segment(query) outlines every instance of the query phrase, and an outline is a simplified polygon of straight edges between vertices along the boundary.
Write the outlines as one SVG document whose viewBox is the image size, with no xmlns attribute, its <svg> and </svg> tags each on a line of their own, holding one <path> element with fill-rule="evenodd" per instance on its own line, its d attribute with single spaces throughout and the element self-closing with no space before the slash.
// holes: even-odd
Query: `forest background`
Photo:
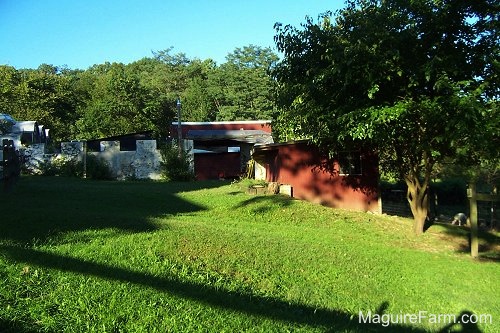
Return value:
<svg viewBox="0 0 500 333">
<path fill-rule="evenodd" d="M 152 52 L 152 56 L 143 58 L 128 64 L 112 63 L 96 64 L 85 70 L 42 64 L 36 69 L 17 69 L 11 66 L 0 65 L 0 112 L 10 114 L 15 120 L 34 120 L 50 129 L 50 136 L 54 142 L 73 140 L 92 139 L 150 130 L 158 137 L 168 136 L 169 123 L 176 119 L 176 102 L 179 97 L 182 102 L 182 121 L 224 121 L 235 120 L 272 119 L 277 111 L 273 96 L 273 81 L 269 72 L 278 60 L 278 56 L 269 48 L 250 45 L 235 49 L 226 56 L 226 62 L 219 65 L 211 59 L 190 59 L 183 53 L 173 53 L 173 48 Z"/>
</svg>

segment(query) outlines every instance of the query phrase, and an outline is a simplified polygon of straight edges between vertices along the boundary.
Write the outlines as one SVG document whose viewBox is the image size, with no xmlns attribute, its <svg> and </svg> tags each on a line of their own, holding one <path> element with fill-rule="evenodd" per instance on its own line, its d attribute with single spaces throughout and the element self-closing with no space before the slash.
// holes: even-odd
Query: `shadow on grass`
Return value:
<svg viewBox="0 0 500 333">
<path fill-rule="evenodd" d="M 111 228 L 126 232 L 143 232 L 155 230 L 159 227 L 152 222 L 153 217 L 174 216 L 178 214 L 204 210 L 207 208 L 181 198 L 177 193 L 221 186 L 227 184 L 223 182 L 123 182 L 96 181 L 57 177 L 22 177 L 14 191 L 7 196 L 0 197 L 2 212 L 0 227 L 0 242 L 5 241 L 28 244 L 43 241 L 49 238 L 54 241 L 56 235 L 68 232 L 92 229 L 104 229 Z"/>
<path fill-rule="evenodd" d="M 479 249 L 479 258 L 482 260 L 489 261 L 500 262 L 500 237 L 491 231 L 479 229 L 478 231 Z M 457 242 L 456 247 L 456 251 L 460 253 L 470 253 L 470 228 L 466 226 L 456 226 L 456 225 L 440 223 L 439 225 L 444 229 L 445 234 L 449 235 L 452 240 L 455 239 Z"/>
<path fill-rule="evenodd" d="M 236 209 L 247 207 L 252 207 L 252 211 L 255 213 L 263 214 L 275 209 L 276 206 L 283 207 L 289 207 L 292 203 L 293 199 L 287 196 L 281 195 L 258 195 L 245 200 L 233 207 Z"/>
<path fill-rule="evenodd" d="M 21 332 L 26 333 L 33 333 L 37 332 L 27 325 L 18 321 L 11 320 L 7 320 L 0 318 L 0 333 L 17 333 Z"/>
<path fill-rule="evenodd" d="M 334 332 L 341 330 L 361 332 L 402 332 L 427 332 L 423 329 L 397 324 L 392 324 L 388 327 L 383 327 L 379 324 L 360 323 L 358 315 L 336 310 L 320 309 L 305 305 L 291 303 L 284 301 L 245 293 L 233 292 L 191 282 L 181 281 L 173 277 L 160 277 L 120 268 L 108 266 L 66 256 L 48 253 L 38 250 L 14 246 L 0 246 L 0 252 L 11 260 L 47 268 L 97 277 L 105 279 L 126 282 L 153 288 L 161 292 L 166 292 L 187 299 L 202 303 L 206 305 L 279 321 L 295 324 L 301 324 L 321 328 L 325 328 L 329 331 Z M 380 309 L 385 310 L 388 305 L 382 305 Z"/>
<path fill-rule="evenodd" d="M 362 332 L 427 332 L 427 330 L 410 326 L 400 322 L 392 322 L 383 325 L 390 317 L 382 317 L 389 306 L 389 302 L 383 302 L 372 314 L 371 323 L 366 321 L 368 314 L 364 314 L 364 323 L 358 313 L 354 314 L 337 310 L 319 309 L 306 305 L 286 302 L 281 300 L 244 293 L 234 292 L 186 281 L 181 281 L 173 277 L 160 277 L 120 268 L 108 266 L 70 257 L 48 253 L 42 251 L 14 246 L 0 246 L 0 252 L 12 260 L 23 262 L 42 267 L 118 281 L 126 282 L 153 288 L 157 290 L 205 304 L 209 306 L 284 322 L 320 328 L 324 328 L 329 332 L 345 331 Z M 451 323 L 438 332 L 449 332 L 453 327 L 453 332 L 481 332 L 477 324 L 455 324 Z M 14 332 L 16 328 L 28 332 L 21 323 L 2 320 L 0 324 L 0 332 Z M 464 314 L 473 314 L 465 309 L 457 318 Z M 455 330 L 461 326 L 463 330 Z"/>
<path fill-rule="evenodd" d="M 134 182 L 127 183 L 113 182 L 94 182 L 45 178 L 22 181 L 11 198 L 6 200 L 10 209 L 4 216 L 0 224 L 0 253 L 7 258 L 16 262 L 115 281 L 126 282 L 151 288 L 213 307 L 278 321 L 320 328 L 331 332 L 342 331 L 367 332 L 426 332 L 426 330 L 396 323 L 384 328 L 381 324 L 360 323 L 358 314 L 322 308 L 318 309 L 304 304 L 291 303 L 278 299 L 225 290 L 207 285 L 184 281 L 174 277 L 163 277 L 92 262 L 58 254 L 49 253 L 27 247 L 23 242 L 32 242 L 33 238 L 43 240 L 56 233 L 92 229 L 116 228 L 125 232 L 139 232 L 153 230 L 157 228 L 149 219 L 153 217 L 200 211 L 206 208 L 180 198 L 176 193 L 204 188 L 225 185 L 221 182 L 203 183 L 156 183 Z M 285 206 L 291 203 L 290 198 L 275 196 L 250 197 L 238 206 L 259 210 L 274 204 Z M 30 327 L 21 322 L 0 317 L 0 332 L 30 332 Z M 376 311 L 383 313 L 389 306 L 385 301 Z"/>
</svg>

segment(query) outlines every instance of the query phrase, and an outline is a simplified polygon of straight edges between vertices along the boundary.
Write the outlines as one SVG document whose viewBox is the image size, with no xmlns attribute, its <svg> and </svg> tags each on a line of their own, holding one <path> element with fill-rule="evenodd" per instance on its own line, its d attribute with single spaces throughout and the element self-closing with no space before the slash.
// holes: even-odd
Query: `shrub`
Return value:
<svg viewBox="0 0 500 333">
<path fill-rule="evenodd" d="M 187 181 L 194 180 L 194 175 L 191 169 L 191 161 L 188 152 L 182 151 L 179 157 L 179 150 L 177 145 L 172 143 L 173 144 L 166 144 L 161 148 L 160 152 L 162 159 L 160 163 L 161 169 L 161 174 L 162 178 L 168 181 Z"/>
<path fill-rule="evenodd" d="M 108 164 L 105 160 L 96 156 L 92 154 L 86 154 L 86 177 L 91 179 L 100 180 L 110 180 L 114 179 L 111 169 Z M 82 160 L 79 164 L 80 175 L 78 176 L 83 176 L 83 172 L 84 168 L 83 162 Z"/>
<path fill-rule="evenodd" d="M 65 157 L 59 155 L 51 158 L 42 162 L 38 166 L 38 171 L 40 175 L 47 176 L 61 176 L 72 177 L 78 176 L 79 171 L 78 163 L 73 159 Z"/>
<path fill-rule="evenodd" d="M 38 168 L 39 170 L 39 174 L 45 176 L 54 176 L 77 177 L 83 177 L 84 169 L 84 165 L 83 161 L 77 161 L 77 160 L 59 155 L 43 162 L 39 164 Z M 113 179 L 111 170 L 106 162 L 102 159 L 90 154 L 87 154 L 86 159 L 86 174 L 87 178 L 99 180 L 109 180 Z"/>
</svg>

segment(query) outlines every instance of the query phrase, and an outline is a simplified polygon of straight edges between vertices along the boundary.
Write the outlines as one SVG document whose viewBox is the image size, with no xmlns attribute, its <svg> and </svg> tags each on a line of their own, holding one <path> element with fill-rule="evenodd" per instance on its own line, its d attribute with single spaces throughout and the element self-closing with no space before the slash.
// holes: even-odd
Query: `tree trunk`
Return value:
<svg viewBox="0 0 500 333">
<path fill-rule="evenodd" d="M 414 219 L 414 225 L 413 225 L 415 234 L 419 235 L 423 233 L 426 220 L 428 212 L 429 204 L 428 181 L 426 178 L 421 184 L 417 176 L 408 176 L 404 178 L 408 187 L 407 192 L 407 199 L 409 203 Z"/>
<path fill-rule="evenodd" d="M 476 190 L 476 185 L 474 180 L 469 183 L 469 190 L 470 214 L 470 245 L 471 255 L 473 258 L 477 258 L 479 249 L 478 234 L 478 227 L 477 229 L 478 221 L 477 201 Z"/>
</svg>

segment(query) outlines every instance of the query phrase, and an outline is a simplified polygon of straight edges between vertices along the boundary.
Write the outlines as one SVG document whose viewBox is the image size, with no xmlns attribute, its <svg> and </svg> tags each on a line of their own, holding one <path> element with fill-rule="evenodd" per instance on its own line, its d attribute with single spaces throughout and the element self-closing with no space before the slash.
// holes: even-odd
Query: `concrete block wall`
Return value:
<svg viewBox="0 0 500 333">
<path fill-rule="evenodd" d="M 114 177 L 121 180 L 133 178 L 140 179 L 151 179 L 155 180 L 160 179 L 161 175 L 160 168 L 161 155 L 157 148 L 156 140 L 137 140 L 137 147 L 136 151 L 120 151 L 120 141 L 105 141 L 101 142 L 101 151 L 88 153 L 104 160 L 109 166 Z M 41 172 L 40 165 L 45 162 L 49 162 L 55 159 L 63 159 L 81 161 L 83 160 L 84 148 L 83 142 L 63 142 L 61 145 L 61 154 L 45 154 L 45 144 L 34 144 L 29 146 L 24 149 L 23 154 L 25 158 L 25 167 L 32 173 L 36 174 Z"/>
<path fill-rule="evenodd" d="M 101 152 L 90 153 L 102 159 L 109 165 L 114 177 L 121 180 L 133 178 L 140 179 L 150 179 L 157 180 L 161 178 L 160 167 L 161 155 L 157 149 L 156 140 L 136 140 L 136 151 L 120 151 L 120 141 L 105 141 L 101 142 Z"/>
<path fill-rule="evenodd" d="M 157 148 L 157 144 L 155 140 L 137 140 L 136 143 L 137 147 L 131 165 L 134 172 L 136 178 L 143 179 L 160 179 L 160 166 L 161 156 Z"/>
<path fill-rule="evenodd" d="M 101 142 L 101 151 L 90 153 L 104 160 L 109 166 L 114 177 L 118 179 L 136 178 L 139 179 L 150 179 L 157 180 L 161 178 L 160 167 L 161 155 L 157 149 L 156 140 L 136 140 L 136 151 L 120 151 L 120 141 L 105 141 Z"/>
</svg>

